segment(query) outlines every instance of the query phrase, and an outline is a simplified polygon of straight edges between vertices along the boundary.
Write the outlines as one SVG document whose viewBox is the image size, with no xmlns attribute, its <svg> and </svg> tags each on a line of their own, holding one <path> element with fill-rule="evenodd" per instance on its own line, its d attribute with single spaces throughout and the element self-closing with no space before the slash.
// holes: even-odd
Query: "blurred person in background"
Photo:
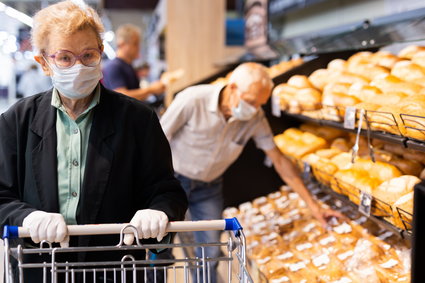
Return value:
<svg viewBox="0 0 425 283">
<path fill-rule="evenodd" d="M 119 241 L 119 235 L 87 236 L 67 236 L 67 224 L 130 223 L 137 228 L 139 237 L 146 243 L 170 243 L 172 235 L 165 232 L 168 220 L 183 220 L 187 206 L 186 195 L 174 176 L 169 145 L 154 111 L 137 100 L 105 88 L 99 82 L 102 77 L 100 64 L 103 48 L 101 36 L 103 26 L 97 13 L 87 5 L 68 0 L 49 6 L 39 11 L 34 17 L 32 40 L 37 54 L 34 58 L 42 67 L 44 73 L 52 78 L 53 89 L 20 100 L 0 116 L 0 227 L 7 225 L 23 226 L 29 230 L 31 238 L 23 241 L 24 247 L 32 247 L 44 240 L 64 246 L 115 246 Z M 119 261 L 127 252 L 117 251 L 74 255 L 67 253 L 62 255 L 67 261 Z M 43 269 L 25 269 L 25 282 L 42 282 Z M 49 257 L 41 258 L 36 255 L 24 255 L 24 261 L 30 257 L 32 262 L 49 261 Z M 101 272 L 89 276 L 103 282 L 111 282 Z M 129 252 L 139 259 L 145 259 L 145 250 Z M 125 234 L 124 244 L 132 245 L 134 238 L 133 234 Z M 139 278 L 144 278 L 142 272 L 137 272 Z"/>
<path fill-rule="evenodd" d="M 152 82 L 146 87 L 141 88 L 139 82 L 139 78 L 136 71 L 131 64 L 139 57 L 141 35 L 141 31 L 137 26 L 130 24 L 126 24 L 119 27 L 115 33 L 117 46 L 116 54 L 116 58 L 106 63 L 103 69 L 103 82 L 106 87 L 134 98 L 144 101 L 151 95 L 161 95 L 166 90 L 166 85 L 160 80 Z"/>
<path fill-rule="evenodd" d="M 178 94 L 160 120 L 163 129 L 170 143 L 176 176 L 185 190 L 189 201 L 189 212 L 191 220 L 206 220 L 222 218 L 223 204 L 223 196 L 222 192 L 223 180 L 222 175 L 239 156 L 249 139 L 253 138 L 258 148 L 264 151 L 273 163 L 275 169 L 285 183 L 295 190 L 304 200 L 315 216 L 326 227 L 327 219 L 340 214 L 331 210 L 321 208 L 314 200 L 300 178 L 300 174 L 296 168 L 280 151 L 274 143 L 272 132 L 261 106 L 267 102 L 274 84 L 263 66 L 255 63 L 244 63 L 235 69 L 229 79 L 228 85 L 223 86 L 215 85 L 200 85 L 189 87 Z M 220 231 L 202 231 L 193 233 L 197 243 L 209 243 L 220 242 Z M 206 247 L 206 257 L 215 258 L 220 257 L 220 247 Z M 216 272 L 217 262 L 212 262 L 211 283 L 217 282 L 217 276 Z M 196 253 L 200 258 L 202 250 L 196 249 Z"/>
<path fill-rule="evenodd" d="M 43 92 L 49 90 L 52 86 L 51 80 L 49 76 L 44 75 L 35 63 L 30 65 L 27 71 L 23 73 L 20 79 L 17 87 L 17 91 L 22 97 L 26 97 Z"/>
</svg>

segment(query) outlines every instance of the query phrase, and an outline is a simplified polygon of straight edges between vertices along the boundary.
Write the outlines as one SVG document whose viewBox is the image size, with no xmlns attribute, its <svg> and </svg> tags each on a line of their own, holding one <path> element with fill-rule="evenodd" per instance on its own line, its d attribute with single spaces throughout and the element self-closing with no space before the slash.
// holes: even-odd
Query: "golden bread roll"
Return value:
<svg viewBox="0 0 425 283">
<path fill-rule="evenodd" d="M 370 176 L 378 179 L 382 182 L 381 183 L 390 179 L 401 176 L 402 174 L 398 168 L 393 165 L 383 162 L 379 161 L 373 162 L 371 160 L 367 160 L 367 161 L 370 165 L 370 169 L 367 169 Z M 368 168 L 369 166 L 367 165 L 362 168 Z"/>
<path fill-rule="evenodd" d="M 322 158 L 317 161 L 313 167 L 313 173 L 317 180 L 322 183 L 329 186 L 333 178 L 333 174 L 338 171 L 338 167 L 328 160 Z"/>
<path fill-rule="evenodd" d="M 315 135 L 323 138 L 327 140 L 328 141 L 330 141 L 338 137 L 343 136 L 346 134 L 342 131 L 334 128 L 328 127 L 319 126 L 311 124 L 301 124 L 300 129 L 304 131 L 309 132 Z"/>
<path fill-rule="evenodd" d="M 327 64 L 327 68 L 328 70 L 339 71 L 345 71 L 347 68 L 347 62 L 345 60 L 341 59 L 333 59 Z"/>
<path fill-rule="evenodd" d="M 339 170 L 344 170 L 352 168 L 353 164 L 351 162 L 352 157 L 351 153 L 345 152 L 343 152 L 331 158 L 331 162 L 337 166 Z"/>
<path fill-rule="evenodd" d="M 424 88 L 420 85 L 412 82 L 406 82 L 397 77 L 396 77 L 392 75 L 385 75 L 383 76 L 379 76 L 375 77 L 375 79 L 371 81 L 370 85 L 378 87 L 381 91 L 385 93 L 388 92 L 401 92 L 406 94 L 407 95 L 415 95 L 421 92 L 422 88 Z"/>
<path fill-rule="evenodd" d="M 395 222 L 394 224 L 398 227 L 402 229 L 411 229 L 411 225 L 413 212 L 414 199 L 414 192 L 411 192 L 401 197 L 394 203 L 393 207 L 393 211 Z"/>
<path fill-rule="evenodd" d="M 351 84 L 347 83 L 341 83 L 331 82 L 325 86 L 323 90 L 323 95 L 327 94 L 326 95 L 334 93 L 334 92 L 339 93 L 345 93 L 349 94 L 349 90 L 351 86 Z M 360 83 L 360 85 L 364 85 L 362 84 Z"/>
<path fill-rule="evenodd" d="M 352 55 L 348 58 L 347 63 L 349 65 L 355 65 L 365 63 L 371 62 L 370 61 L 373 56 L 373 53 L 368 51 L 361 51 L 363 52 L 358 52 Z"/>
<path fill-rule="evenodd" d="M 330 72 L 326 69 L 317 69 L 319 70 L 315 70 L 308 78 L 309 80 L 317 89 L 322 90 L 330 81 Z"/>
<path fill-rule="evenodd" d="M 376 202 L 375 207 L 377 207 L 377 210 L 374 214 L 378 216 L 390 216 L 394 214 L 392 208 L 395 202 L 403 196 L 413 191 L 413 187 L 420 182 L 420 179 L 414 176 L 408 175 L 402 175 L 404 176 L 397 177 L 384 182 L 373 190 L 372 194 Z"/>
<path fill-rule="evenodd" d="M 277 146 L 283 153 L 287 155 L 298 159 L 307 154 L 314 152 L 319 149 L 325 148 L 327 146 L 327 142 L 323 138 L 319 137 L 307 132 L 303 132 L 293 128 L 287 130 L 282 134 L 275 136 L 274 140 Z"/>
<path fill-rule="evenodd" d="M 387 68 L 390 69 L 398 62 L 402 60 L 397 56 L 387 51 L 378 51 L 371 56 L 370 62 Z"/>
<path fill-rule="evenodd" d="M 350 64 L 348 67 L 348 71 L 352 73 L 360 76 L 369 80 L 373 80 L 376 77 L 382 75 L 386 75 L 390 73 L 389 69 L 385 67 L 376 65 L 375 64 L 365 63 L 361 63 L 359 64 Z"/>
<path fill-rule="evenodd" d="M 349 141 L 344 138 L 336 138 L 331 144 L 331 149 L 337 149 L 343 152 L 347 152 L 350 151 L 353 145 Z"/>
<path fill-rule="evenodd" d="M 367 118 L 372 130 L 388 132 L 397 135 L 403 134 L 402 121 L 400 117 L 400 105 L 386 105 L 379 108 L 373 112 L 367 112 Z"/>
<path fill-rule="evenodd" d="M 322 158 L 329 159 L 330 159 L 339 154 L 343 152 L 342 151 L 336 148 L 330 148 L 328 149 L 322 149 L 315 152 L 315 154 Z"/>
<path fill-rule="evenodd" d="M 304 88 L 297 91 L 297 92 L 294 97 L 294 98 L 299 104 L 302 110 L 313 110 L 320 109 L 321 107 L 321 93 L 317 90 L 313 88 Z"/>
<path fill-rule="evenodd" d="M 415 95 L 407 98 L 399 105 L 402 122 L 401 123 L 403 133 L 408 137 L 420 140 L 425 140 L 425 95 Z"/>
<path fill-rule="evenodd" d="M 393 178 L 384 182 L 376 188 L 373 192 L 373 196 L 391 205 L 392 205 L 400 198 L 406 194 L 412 192 L 415 185 L 421 181 L 418 177 L 410 175 L 404 175 L 399 177 Z"/>
<path fill-rule="evenodd" d="M 312 83 L 308 80 L 307 76 L 301 75 L 295 75 L 291 77 L 287 82 L 288 85 L 293 86 L 299 88 L 312 88 L 314 87 Z"/>
<path fill-rule="evenodd" d="M 323 94 L 322 99 L 322 104 L 328 106 L 336 106 L 341 107 L 352 106 L 357 104 L 361 102 L 360 101 L 359 99 L 353 96 L 351 96 L 347 94 L 341 93 L 333 92 L 329 94 Z"/>
<path fill-rule="evenodd" d="M 384 105 L 395 105 L 401 102 L 406 98 L 408 97 L 405 93 L 401 92 L 386 92 L 380 95 L 374 96 L 373 96 L 367 99 L 366 101 L 372 103 Z"/>
<path fill-rule="evenodd" d="M 357 83 L 368 84 L 370 80 L 360 75 L 351 73 L 350 72 L 342 71 L 339 72 L 335 71 L 336 72 L 331 72 L 331 80 L 338 83 L 345 83 L 352 84 Z"/>
<path fill-rule="evenodd" d="M 392 75 L 401 79 L 408 82 L 412 82 L 423 86 L 425 85 L 425 69 L 419 65 L 407 60 L 397 62 L 391 71 L 391 75 Z"/>
<path fill-rule="evenodd" d="M 398 57 L 407 59 L 411 59 L 416 53 L 423 51 L 425 51 L 425 47 L 423 46 L 414 45 L 410 45 L 406 47 L 399 51 L 398 56 Z"/>
<path fill-rule="evenodd" d="M 413 55 L 413 57 L 411 59 L 412 62 L 422 67 L 425 67 L 425 51 L 421 51 Z"/>
<path fill-rule="evenodd" d="M 349 95 L 357 97 L 358 99 L 362 101 L 369 102 L 372 98 L 373 97 L 378 96 L 382 94 L 382 91 L 378 88 L 373 86 L 361 84 L 362 83 L 355 83 L 357 84 L 352 84 L 349 89 L 348 92 Z"/>
</svg>

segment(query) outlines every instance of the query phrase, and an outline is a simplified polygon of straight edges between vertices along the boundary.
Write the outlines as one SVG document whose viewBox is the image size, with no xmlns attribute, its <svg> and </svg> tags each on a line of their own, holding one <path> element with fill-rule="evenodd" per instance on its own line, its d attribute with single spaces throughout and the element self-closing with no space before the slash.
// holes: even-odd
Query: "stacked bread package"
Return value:
<svg viewBox="0 0 425 283">
<path fill-rule="evenodd" d="M 247 244 L 247 254 L 255 267 L 259 269 L 269 282 L 306 282 L 344 282 L 353 283 L 368 282 L 372 283 L 389 282 L 410 282 L 409 273 L 409 250 L 407 246 L 398 242 L 395 235 L 381 230 L 371 222 L 367 221 L 363 216 L 353 211 L 352 220 L 346 220 L 333 218 L 329 223 L 331 229 L 324 229 L 311 213 L 302 199 L 288 187 L 282 187 L 281 190 L 240 205 L 239 208 L 229 208 L 224 211 L 224 217 L 236 217 L 240 220 L 245 232 Z M 377 233 L 379 237 L 372 236 L 371 231 Z M 257 278 L 253 278 L 255 282 L 263 282 Z M 391 240 L 383 242 L 382 238 L 388 238 Z"/>
</svg>

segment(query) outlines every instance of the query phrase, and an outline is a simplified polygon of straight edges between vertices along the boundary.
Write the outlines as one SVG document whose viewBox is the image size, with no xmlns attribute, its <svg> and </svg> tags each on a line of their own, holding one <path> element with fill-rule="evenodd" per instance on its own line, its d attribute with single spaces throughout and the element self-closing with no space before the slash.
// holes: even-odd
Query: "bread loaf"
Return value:
<svg viewBox="0 0 425 283">
<path fill-rule="evenodd" d="M 411 193 L 406 194 L 398 199 L 394 204 L 393 206 L 393 210 L 395 222 L 394 224 L 398 227 L 402 229 L 411 229 L 411 225 L 413 212 L 413 207 L 414 201 L 413 203 L 414 192 L 409 192 Z"/>
<path fill-rule="evenodd" d="M 389 69 L 393 68 L 393 66 L 398 62 L 402 60 L 397 56 L 387 51 L 378 51 L 371 56 L 370 61 L 372 63 L 385 67 Z"/>
<path fill-rule="evenodd" d="M 382 76 L 378 76 L 373 79 L 369 85 L 378 87 L 383 92 L 401 92 L 406 94 L 407 95 L 415 95 L 421 92 L 422 88 L 422 86 L 412 82 L 406 82 L 397 77 L 396 77 L 392 75 L 386 75 Z"/>
<path fill-rule="evenodd" d="M 402 119 L 401 126 L 402 124 L 402 130 L 405 134 L 408 137 L 420 140 L 425 140 L 425 95 L 416 95 L 409 97 L 402 102 L 399 107 L 399 112 L 402 114 L 400 119 Z"/>
<path fill-rule="evenodd" d="M 397 62 L 391 71 L 391 75 L 392 75 L 406 81 L 418 84 L 424 86 L 425 84 L 425 69 L 419 65 L 407 60 Z"/>
<path fill-rule="evenodd" d="M 425 51 L 425 46 L 411 45 L 409 46 L 408 46 L 399 51 L 398 56 L 398 57 L 408 59 L 412 59 L 415 54 L 422 51 Z"/>
<path fill-rule="evenodd" d="M 293 86 L 297 88 L 312 88 L 314 87 L 312 83 L 310 82 L 306 76 L 302 75 L 294 75 L 288 80 L 287 84 L 291 86 Z"/>
<path fill-rule="evenodd" d="M 345 71 L 347 68 L 347 62 L 345 60 L 341 59 L 333 59 L 328 63 L 327 68 L 328 70 L 339 71 Z"/>
<path fill-rule="evenodd" d="M 309 80 L 314 86 L 315 87 L 320 90 L 323 90 L 327 83 L 328 84 L 330 81 L 330 72 L 326 69 L 319 69 L 315 71 L 308 77 Z"/>
</svg>

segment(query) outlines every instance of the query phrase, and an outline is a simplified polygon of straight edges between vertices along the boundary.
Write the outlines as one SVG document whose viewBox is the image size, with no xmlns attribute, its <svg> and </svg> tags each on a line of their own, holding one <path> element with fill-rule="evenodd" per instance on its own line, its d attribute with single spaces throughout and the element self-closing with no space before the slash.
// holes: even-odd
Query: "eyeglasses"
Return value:
<svg viewBox="0 0 425 283">
<path fill-rule="evenodd" d="M 46 57 L 52 58 L 55 64 L 58 68 L 65 69 L 74 66 L 77 60 L 80 60 L 83 65 L 90 67 L 96 66 L 100 63 L 101 59 L 101 50 L 93 48 L 89 48 L 84 50 L 81 54 L 77 55 L 70 51 L 66 50 L 60 50 L 53 54 L 49 55 L 45 54 Z"/>
</svg>

